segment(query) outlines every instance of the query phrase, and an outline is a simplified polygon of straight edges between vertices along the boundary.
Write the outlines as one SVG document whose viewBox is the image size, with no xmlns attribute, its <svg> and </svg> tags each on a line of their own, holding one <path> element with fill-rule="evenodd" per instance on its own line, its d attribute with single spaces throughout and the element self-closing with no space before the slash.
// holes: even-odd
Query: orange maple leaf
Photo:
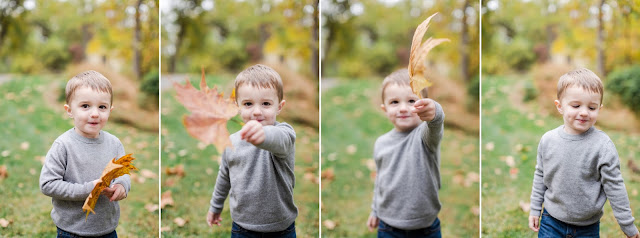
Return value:
<svg viewBox="0 0 640 238">
<path fill-rule="evenodd" d="M 101 192 L 106 188 L 109 187 L 112 180 L 125 174 L 130 174 L 130 170 L 137 170 L 137 168 L 131 164 L 135 158 L 131 157 L 132 154 L 128 154 L 123 156 L 117 160 L 115 158 L 107 164 L 100 178 L 100 180 L 95 186 L 87 198 L 82 208 L 86 213 L 86 218 L 89 214 L 89 212 L 95 214 L 94 208 Z"/>
<path fill-rule="evenodd" d="M 202 69 L 202 76 L 200 86 L 200 90 L 195 89 L 187 79 L 185 86 L 174 82 L 173 85 L 176 91 L 176 97 L 192 114 L 184 118 L 183 123 L 188 133 L 197 139 L 207 144 L 213 144 L 219 152 L 223 151 L 225 147 L 232 147 L 229 137 L 229 133 L 226 126 L 227 122 L 238 113 L 238 108 L 235 102 L 235 92 L 232 92 L 231 97 L 225 99 L 223 93 L 218 93 L 217 86 L 210 90 L 205 81 L 204 69 Z"/>
<path fill-rule="evenodd" d="M 430 50 L 441 43 L 450 41 L 449 39 L 445 38 L 434 39 L 430 37 L 423 44 L 422 39 L 428 28 L 431 18 L 438 14 L 436 12 L 420 24 L 416 29 L 413 36 L 411 48 L 408 68 L 410 79 L 410 85 L 414 93 L 422 99 L 422 95 L 419 93 L 422 89 L 431 85 L 426 76 L 426 57 Z"/>
</svg>

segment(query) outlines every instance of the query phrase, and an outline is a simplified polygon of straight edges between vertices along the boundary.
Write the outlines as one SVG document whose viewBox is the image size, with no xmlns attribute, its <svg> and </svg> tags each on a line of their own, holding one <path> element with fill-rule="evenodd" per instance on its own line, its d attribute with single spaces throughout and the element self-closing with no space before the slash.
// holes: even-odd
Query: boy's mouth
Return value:
<svg viewBox="0 0 640 238">
<path fill-rule="evenodd" d="M 582 119 L 578 119 L 579 122 L 584 124 L 585 123 L 586 123 L 590 120 Z"/>
</svg>

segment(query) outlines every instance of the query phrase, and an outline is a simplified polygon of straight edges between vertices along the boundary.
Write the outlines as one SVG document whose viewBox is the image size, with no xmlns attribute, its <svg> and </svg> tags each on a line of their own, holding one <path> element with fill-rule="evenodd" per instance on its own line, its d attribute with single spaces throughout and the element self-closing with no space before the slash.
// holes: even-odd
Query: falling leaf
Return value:
<svg viewBox="0 0 640 238">
<path fill-rule="evenodd" d="M 11 225 L 12 221 L 7 220 L 4 218 L 0 218 L 0 226 L 4 228 L 8 227 L 10 223 Z"/>
<path fill-rule="evenodd" d="M 416 29 L 413 36 L 411 47 L 408 69 L 410 78 L 410 85 L 414 93 L 421 98 L 423 97 L 419 92 L 424 88 L 430 86 L 430 83 L 426 75 L 426 57 L 430 50 L 441 43 L 450 41 L 449 39 L 443 38 L 438 39 L 428 38 L 423 45 L 422 40 L 428 28 L 431 18 L 435 16 L 438 13 L 434 13 L 419 25 Z"/>
<path fill-rule="evenodd" d="M 185 86 L 175 83 L 173 85 L 176 91 L 176 97 L 192 114 L 184 118 L 183 123 L 187 131 L 190 135 L 207 144 L 214 144 L 219 152 L 223 151 L 227 147 L 232 147 L 229 137 L 229 133 L 226 127 L 227 122 L 239 112 L 234 98 L 234 94 L 232 91 L 232 97 L 224 99 L 223 93 L 218 94 L 217 87 L 210 89 L 205 82 L 204 68 L 203 68 L 200 86 L 200 90 L 195 89 L 187 79 Z"/>
<path fill-rule="evenodd" d="M 176 223 L 179 226 L 177 227 L 182 227 L 189 221 L 187 220 L 186 220 L 180 217 L 178 217 L 173 220 L 175 224 Z"/>
<path fill-rule="evenodd" d="M 519 201 L 519 206 L 522 210 L 523 212 L 528 213 L 530 212 L 530 203 L 525 202 L 521 201 Z"/>
<path fill-rule="evenodd" d="M 174 205 L 174 201 L 172 198 L 172 194 L 171 190 L 167 190 L 166 192 L 162 193 L 160 205 L 160 208 L 163 209 L 168 205 L 172 206 Z"/>
<path fill-rule="evenodd" d="M 329 230 L 333 230 L 337 225 L 337 223 L 331 220 L 325 220 L 323 223 L 324 226 Z"/>
<path fill-rule="evenodd" d="M 331 181 L 333 180 L 335 176 L 333 168 L 329 168 L 325 170 L 321 173 L 321 179 Z"/>
<path fill-rule="evenodd" d="M 167 175 L 176 175 L 180 177 L 184 177 L 185 176 L 184 165 L 182 164 L 180 164 L 175 167 L 170 167 L 166 168 L 166 171 Z"/>
<path fill-rule="evenodd" d="M 103 171 L 99 182 L 95 185 L 93 189 L 87 198 L 82 208 L 86 212 L 86 216 L 88 216 L 90 212 L 95 214 L 95 211 L 93 210 L 101 192 L 106 188 L 110 186 L 112 180 L 125 174 L 130 174 L 130 170 L 137 170 L 137 168 L 131 164 L 135 158 L 131 157 L 131 154 L 126 154 L 128 155 L 123 156 L 117 160 L 115 158 L 109 162 Z"/>
<path fill-rule="evenodd" d="M 158 204 L 154 204 L 150 203 L 148 205 L 147 203 L 144 207 L 147 211 L 152 212 L 157 211 L 159 207 Z"/>
<path fill-rule="evenodd" d="M 6 165 L 1 165 L 0 168 L 0 179 L 3 179 L 8 177 L 8 171 Z"/>
</svg>

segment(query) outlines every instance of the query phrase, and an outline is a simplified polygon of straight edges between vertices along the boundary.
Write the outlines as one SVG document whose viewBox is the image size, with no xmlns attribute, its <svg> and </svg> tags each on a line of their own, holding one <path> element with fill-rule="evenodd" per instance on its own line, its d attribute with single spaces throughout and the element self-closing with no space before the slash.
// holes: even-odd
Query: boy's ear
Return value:
<svg viewBox="0 0 640 238">
<path fill-rule="evenodd" d="M 71 109 L 69 105 L 68 104 L 64 104 L 64 108 L 70 118 L 73 118 L 71 113 Z"/>
<path fill-rule="evenodd" d="M 110 111 L 111 113 L 114 108 L 114 106 L 111 106 Z"/>
<path fill-rule="evenodd" d="M 284 106 L 286 101 L 284 100 L 283 100 L 279 103 L 278 108 L 277 115 L 279 114 Z"/>
<path fill-rule="evenodd" d="M 380 106 L 383 111 L 386 112 L 386 108 L 385 108 L 384 104 L 381 104 Z"/>
<path fill-rule="evenodd" d="M 563 110 L 560 102 L 558 101 L 560 100 L 554 100 L 555 105 L 557 109 L 560 114 L 563 114 Z"/>
</svg>

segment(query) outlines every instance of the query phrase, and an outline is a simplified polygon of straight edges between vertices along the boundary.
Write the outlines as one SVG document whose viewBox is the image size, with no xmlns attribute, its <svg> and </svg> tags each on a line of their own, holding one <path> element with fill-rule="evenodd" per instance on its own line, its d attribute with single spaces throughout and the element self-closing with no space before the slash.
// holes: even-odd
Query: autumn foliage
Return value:
<svg viewBox="0 0 640 238">
<path fill-rule="evenodd" d="M 131 158 L 131 154 L 126 154 L 128 155 L 123 156 L 117 160 L 115 158 L 107 164 L 100 178 L 100 181 L 97 183 L 92 191 L 85 201 L 85 202 L 82 208 L 86 212 L 86 216 L 88 216 L 90 212 L 95 214 L 95 211 L 93 209 L 102 191 L 106 188 L 110 186 L 112 180 L 125 174 L 130 174 L 130 170 L 137 170 L 137 168 L 132 165 L 132 160 L 136 159 L 132 157 Z"/>
<path fill-rule="evenodd" d="M 419 93 L 422 89 L 431 85 L 426 75 L 426 57 L 430 50 L 441 43 L 450 41 L 448 38 L 442 38 L 434 39 L 430 37 L 422 44 L 422 39 L 429 26 L 430 20 L 438 13 L 434 13 L 424 21 L 416 28 L 412 41 L 408 68 L 410 79 L 410 85 L 413 92 L 421 98 L 423 96 Z"/>
<path fill-rule="evenodd" d="M 238 113 L 237 104 L 236 106 L 233 92 L 229 98 L 224 98 L 223 93 L 218 93 L 216 86 L 211 89 L 207 86 L 203 68 L 201 81 L 199 90 L 193 87 L 187 79 L 185 86 L 177 83 L 172 84 L 176 91 L 176 97 L 192 114 L 184 118 L 183 123 L 188 133 L 197 139 L 207 144 L 214 144 L 218 151 L 223 151 L 225 147 L 231 147 L 232 145 L 229 139 L 229 133 L 226 126 L 228 121 Z"/>
</svg>

